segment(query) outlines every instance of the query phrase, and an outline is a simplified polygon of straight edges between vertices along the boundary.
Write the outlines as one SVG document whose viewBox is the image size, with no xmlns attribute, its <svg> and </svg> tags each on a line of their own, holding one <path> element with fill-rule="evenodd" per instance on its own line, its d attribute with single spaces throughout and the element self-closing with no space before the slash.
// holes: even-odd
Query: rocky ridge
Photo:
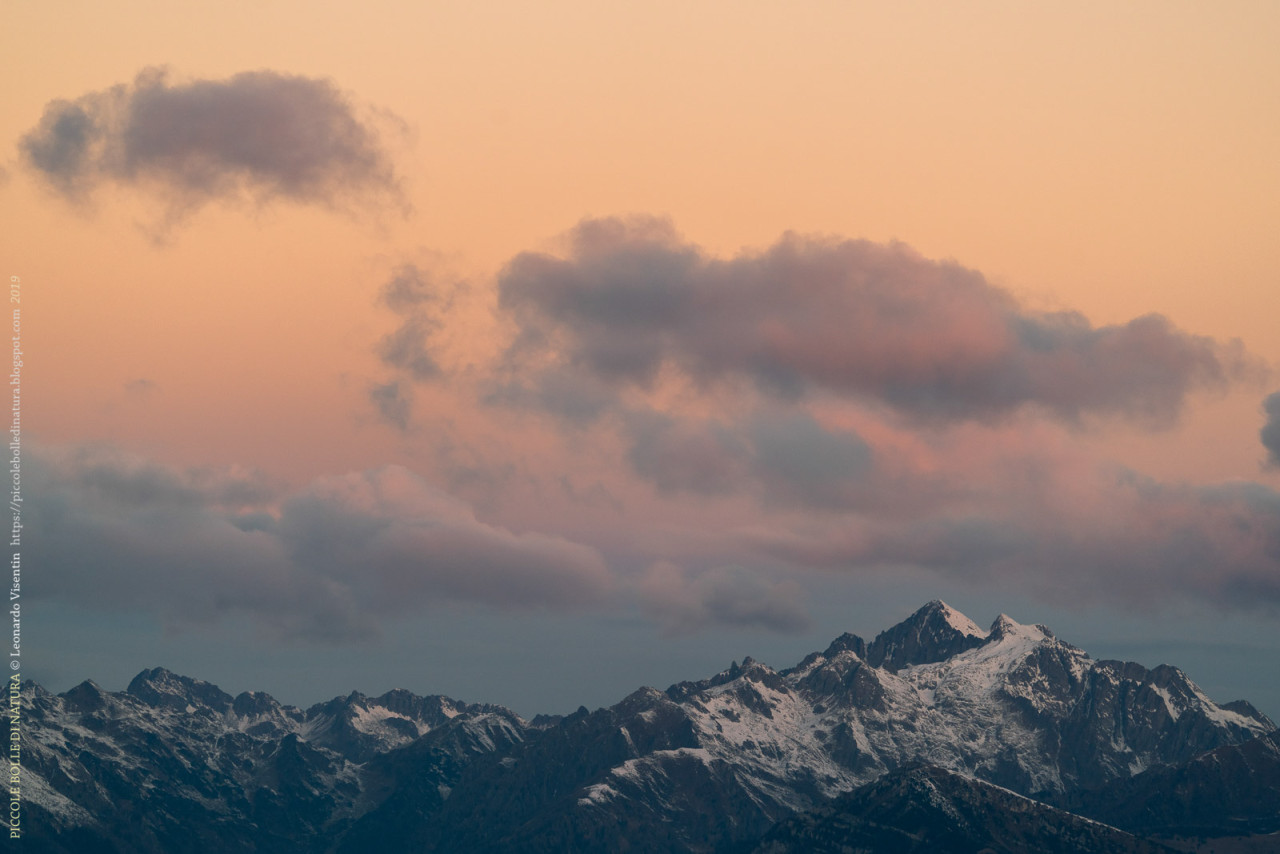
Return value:
<svg viewBox="0 0 1280 854">
<path fill-rule="evenodd" d="M 1095 660 L 1040 625 L 1021 625 L 1003 614 L 986 630 L 937 600 L 868 642 L 849 633 L 781 672 L 749 658 L 703 681 L 638 690 L 612 707 L 528 722 L 506 709 L 396 691 L 372 698 L 356 693 L 302 710 L 254 692 L 232 697 L 211 684 L 158 669 L 141 672 L 123 693 L 105 692 L 89 681 L 57 697 L 30 683 L 24 688 L 24 710 L 30 729 L 26 792 L 34 850 L 174 852 L 375 851 L 390 848 L 430 851 L 733 851 L 751 845 L 776 824 L 906 769 L 926 766 L 1059 806 L 1157 770 L 1181 767 L 1210 751 L 1233 749 L 1276 727 L 1247 703 L 1215 704 L 1177 668 Z"/>
</svg>

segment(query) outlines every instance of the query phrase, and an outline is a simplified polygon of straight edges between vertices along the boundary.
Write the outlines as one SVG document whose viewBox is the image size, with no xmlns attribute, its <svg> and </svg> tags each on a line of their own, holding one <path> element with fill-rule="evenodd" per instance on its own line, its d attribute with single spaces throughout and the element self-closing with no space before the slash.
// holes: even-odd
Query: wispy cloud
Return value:
<svg viewBox="0 0 1280 854">
<path fill-rule="evenodd" d="M 412 415 L 412 387 L 401 380 L 392 380 L 385 383 L 376 383 L 371 385 L 368 392 L 370 400 L 374 405 L 379 416 L 382 420 L 402 431 L 408 431 Z"/>
<path fill-rule="evenodd" d="M 395 375 L 389 381 L 371 387 L 370 397 L 382 419 L 403 431 L 407 430 L 412 419 L 412 385 L 440 379 L 444 374 L 439 355 L 438 339 L 456 297 L 466 286 L 454 279 L 444 280 L 437 273 L 416 264 L 405 264 L 397 268 L 378 294 L 380 302 L 398 316 L 398 326 L 380 339 L 376 351 L 378 358 Z"/>
<path fill-rule="evenodd" d="M 1280 391 L 1270 395 L 1264 400 L 1263 408 L 1267 417 L 1260 434 L 1261 441 L 1268 454 L 1267 459 L 1268 464 L 1272 466 L 1280 466 Z"/>
</svg>

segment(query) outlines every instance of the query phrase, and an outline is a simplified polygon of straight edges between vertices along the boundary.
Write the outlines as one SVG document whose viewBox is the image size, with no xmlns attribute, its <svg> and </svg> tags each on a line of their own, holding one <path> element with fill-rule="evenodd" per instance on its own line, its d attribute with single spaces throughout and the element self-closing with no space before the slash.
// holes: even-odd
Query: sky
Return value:
<svg viewBox="0 0 1280 854">
<path fill-rule="evenodd" d="M 56 691 L 90 678 L 112 690 L 153 665 L 296 704 L 397 688 L 507 705 L 528 716 L 612 704 L 637 687 L 708 677 L 746 654 L 782 669 L 847 630 L 870 637 L 938 597 L 985 625 L 1003 611 L 1103 657 L 1179 665 L 1217 701 L 1245 698 L 1280 720 L 1280 241 L 1280 8 L 1273 4 L 764 3 L 394 2 L 6 2 L 0 5 L 0 260 L 22 284 L 25 675 Z"/>
</svg>

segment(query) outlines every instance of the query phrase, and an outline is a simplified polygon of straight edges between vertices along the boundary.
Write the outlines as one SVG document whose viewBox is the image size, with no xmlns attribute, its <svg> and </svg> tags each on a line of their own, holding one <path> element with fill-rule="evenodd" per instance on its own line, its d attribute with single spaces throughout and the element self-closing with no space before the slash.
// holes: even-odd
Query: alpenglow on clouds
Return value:
<svg viewBox="0 0 1280 854">
<path fill-rule="evenodd" d="M 565 236 L 562 251 L 515 254 L 496 277 L 498 324 L 509 335 L 489 359 L 453 371 L 445 334 L 453 285 L 442 274 L 407 263 L 395 269 L 380 294 L 399 322 L 375 351 L 390 376 L 369 395 L 384 420 L 403 430 L 415 423 L 414 387 L 453 394 L 478 422 L 547 432 L 571 449 L 575 461 L 594 453 L 590 472 L 624 494 L 651 494 L 715 521 L 698 535 L 717 538 L 720 567 L 821 568 L 856 575 L 904 565 L 981 583 L 1001 580 L 1048 598 L 1104 595 L 1134 603 L 1189 598 L 1231 608 L 1270 608 L 1280 601 L 1275 523 L 1280 507 L 1275 491 L 1260 484 L 1203 485 L 1164 481 L 1082 454 L 1071 437 L 1115 424 L 1147 431 L 1168 430 L 1197 394 L 1223 392 L 1266 375 L 1266 366 L 1239 343 L 1183 332 L 1158 313 L 1100 326 L 1075 312 L 1035 312 L 970 268 L 925 258 L 904 245 L 785 235 L 770 247 L 718 259 L 680 237 L 665 219 L 635 217 L 585 220 Z M 715 563 L 697 550 L 678 555 L 669 544 L 633 558 L 651 567 L 638 589 L 647 603 L 673 599 L 651 593 L 684 577 L 690 590 Z M 616 518 L 602 517 L 587 538 L 606 552 L 649 519 L 618 509 Z M 753 607 L 701 608 L 716 597 L 703 595 L 697 614 L 748 615 L 776 628 L 802 624 L 798 610 L 769 615 Z M 678 631 L 697 621 L 668 611 L 662 621 Z"/>
<path fill-rule="evenodd" d="M 912 417 L 933 420 L 988 419 L 1031 405 L 1068 421 L 1092 414 L 1116 414 L 1159 425 L 1171 423 L 1194 388 L 1221 388 L 1258 367 L 1238 342 L 1224 343 L 1178 330 L 1162 315 L 1149 314 L 1118 325 L 1094 326 L 1078 312 L 1030 312 L 978 273 L 953 262 L 929 261 L 903 244 L 809 238 L 789 234 L 764 251 L 720 260 L 681 240 L 667 221 L 652 219 L 599 219 L 582 222 L 572 233 L 568 257 L 525 252 L 511 261 L 499 280 L 501 306 L 521 327 L 511 357 L 522 358 L 551 349 L 561 356 L 557 370 L 618 386 L 647 385 L 667 363 L 705 384 L 742 377 L 777 395 L 794 396 L 812 390 L 876 400 Z"/>
</svg>

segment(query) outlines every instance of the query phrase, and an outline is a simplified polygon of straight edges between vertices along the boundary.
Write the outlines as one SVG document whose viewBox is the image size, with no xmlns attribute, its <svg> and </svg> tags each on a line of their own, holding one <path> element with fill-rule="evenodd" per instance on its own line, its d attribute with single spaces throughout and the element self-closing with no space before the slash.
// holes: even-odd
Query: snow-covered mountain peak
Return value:
<svg viewBox="0 0 1280 854">
<path fill-rule="evenodd" d="M 1176 667 L 1094 660 L 1041 626 L 1020 624 L 1002 613 L 988 634 L 941 601 L 935 600 L 867 644 L 848 634 L 781 673 L 748 657 L 709 679 L 659 689 L 640 688 L 612 707 L 523 721 L 509 710 L 395 689 L 375 698 L 354 692 L 303 711 L 253 691 L 231 699 L 213 685 L 158 669 L 142 672 L 127 692 L 110 693 L 89 682 L 56 696 L 26 682 L 21 699 L 32 737 L 24 746 L 27 801 L 38 827 L 52 828 L 66 844 L 48 850 L 90 850 L 77 839 L 121 841 L 140 854 L 182 850 L 192 837 L 211 842 L 200 850 L 265 850 L 349 853 L 378 850 L 513 851 L 513 840 L 538 839 L 540 851 L 623 850 L 681 851 L 736 850 L 780 819 L 920 762 L 946 769 L 888 777 L 886 785 L 915 780 L 902 801 L 917 806 L 952 802 L 955 785 L 988 798 L 995 790 L 972 781 L 982 780 L 1021 795 L 1064 799 L 1269 732 L 1276 726 L 1245 702 L 1217 706 Z"/>
<path fill-rule="evenodd" d="M 939 615 L 953 628 L 965 635 L 983 638 L 988 637 L 988 632 L 980 628 L 978 624 L 968 617 L 940 600 L 933 600 L 927 607 L 933 606 Z"/>
<path fill-rule="evenodd" d="M 219 713 L 225 713 L 233 707 L 234 698 L 211 683 L 176 674 L 162 667 L 157 667 L 139 673 L 129 684 L 125 692 L 153 708 L 166 708 L 178 710 L 194 710 L 204 707 Z"/>
<path fill-rule="evenodd" d="M 896 672 L 904 667 L 943 661 L 955 655 L 980 645 L 986 641 L 988 635 L 965 616 L 939 600 L 935 600 L 923 606 L 905 620 L 878 635 L 867 648 L 866 661 L 873 666 Z"/>
<path fill-rule="evenodd" d="M 1054 637 L 1053 633 L 1043 626 L 1039 625 L 1023 625 L 1014 620 L 1006 614 L 1001 613 L 994 621 L 987 635 L 991 640 L 1001 641 L 1010 640 L 1021 640 L 1037 642 Z"/>
</svg>

